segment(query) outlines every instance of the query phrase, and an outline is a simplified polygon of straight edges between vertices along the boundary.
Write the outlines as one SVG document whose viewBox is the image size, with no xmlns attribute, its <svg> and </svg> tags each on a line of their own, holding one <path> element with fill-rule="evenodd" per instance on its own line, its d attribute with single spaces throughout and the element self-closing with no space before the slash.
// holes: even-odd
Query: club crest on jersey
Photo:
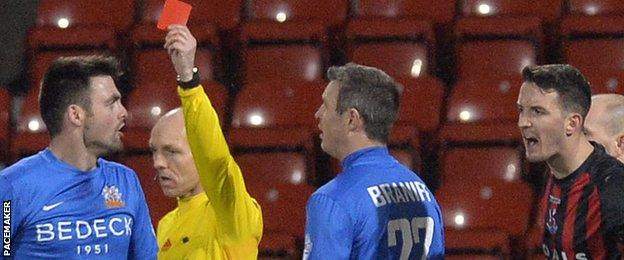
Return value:
<svg viewBox="0 0 624 260">
<path fill-rule="evenodd" d="M 549 195 L 549 204 L 548 215 L 548 219 L 546 223 L 547 230 L 552 234 L 556 234 L 558 227 L 555 217 L 557 210 L 558 205 L 561 203 L 560 199 L 551 195 Z"/>
<path fill-rule="evenodd" d="M 105 203 L 108 209 L 109 208 L 120 208 L 125 206 L 125 202 L 122 199 L 122 194 L 119 190 L 118 188 L 113 185 L 114 186 L 105 186 L 102 191 L 102 195 L 104 196 Z"/>
</svg>

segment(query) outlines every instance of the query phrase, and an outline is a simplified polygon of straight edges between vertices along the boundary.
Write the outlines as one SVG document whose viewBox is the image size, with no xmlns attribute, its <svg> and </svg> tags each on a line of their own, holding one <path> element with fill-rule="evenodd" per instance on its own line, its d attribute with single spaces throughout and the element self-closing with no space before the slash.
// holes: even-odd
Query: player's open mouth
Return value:
<svg viewBox="0 0 624 260">
<path fill-rule="evenodd" d="M 536 145 L 539 141 L 539 140 L 533 137 L 528 137 L 524 139 L 526 140 L 525 141 L 527 145 L 528 146 L 532 146 Z"/>
</svg>

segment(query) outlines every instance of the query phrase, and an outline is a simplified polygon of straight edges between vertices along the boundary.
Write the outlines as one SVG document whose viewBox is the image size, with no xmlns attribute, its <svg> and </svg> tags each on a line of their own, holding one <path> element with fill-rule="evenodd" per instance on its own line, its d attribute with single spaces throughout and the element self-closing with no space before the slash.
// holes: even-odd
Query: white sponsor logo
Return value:
<svg viewBox="0 0 624 260">
<path fill-rule="evenodd" d="M 74 239 L 82 240 L 92 238 L 102 238 L 110 236 L 130 236 L 132 233 L 132 218 L 124 217 L 122 218 L 116 217 L 109 219 L 96 219 L 90 222 L 81 220 L 73 221 L 61 221 L 57 223 L 51 223 L 37 224 L 36 227 L 37 241 L 42 242 L 55 240 L 67 240 Z"/>
</svg>

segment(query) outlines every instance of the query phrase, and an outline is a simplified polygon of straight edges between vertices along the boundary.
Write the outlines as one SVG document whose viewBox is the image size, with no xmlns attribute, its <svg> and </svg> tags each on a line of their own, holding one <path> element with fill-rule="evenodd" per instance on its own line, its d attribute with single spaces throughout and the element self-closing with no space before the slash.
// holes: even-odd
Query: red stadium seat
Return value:
<svg viewBox="0 0 624 260">
<path fill-rule="evenodd" d="M 473 17 L 459 20 L 456 26 L 456 33 L 460 40 L 457 50 L 458 60 L 458 71 L 457 76 L 459 80 L 471 78 L 487 79 L 492 77 L 520 75 L 523 68 L 528 65 L 536 64 L 539 58 L 541 33 L 540 19 L 508 17 L 487 18 Z"/>
<path fill-rule="evenodd" d="M 395 125 L 411 125 L 416 127 L 420 133 L 430 134 L 438 129 L 442 111 L 442 105 L 445 89 L 442 83 L 436 78 L 424 75 L 417 78 L 407 77 L 396 78 L 397 82 L 403 85 L 403 90 L 400 101 L 400 105 L 399 116 Z"/>
<path fill-rule="evenodd" d="M 352 12 L 355 17 L 362 18 L 392 18 L 409 17 L 418 18 L 431 21 L 435 23 L 450 23 L 455 15 L 455 5 L 456 1 L 452 0 L 429 1 L 419 0 L 355 0 L 353 5 L 354 7 Z"/>
<path fill-rule="evenodd" d="M 624 3 L 618 0 L 569 0 L 569 12 L 573 14 L 596 15 L 621 14 L 624 13 Z"/>
<path fill-rule="evenodd" d="M 11 135 L 11 126 L 10 121 L 11 107 L 12 101 L 11 96 L 8 90 L 4 86 L 0 86 L 0 161 L 8 162 L 9 152 L 9 142 Z"/>
<path fill-rule="evenodd" d="M 305 154 L 294 152 L 251 152 L 249 153 L 239 153 L 234 156 L 243 173 L 246 183 L 254 182 L 266 182 L 267 184 L 276 183 L 287 183 L 295 185 L 304 185 L 309 176 Z"/>
<path fill-rule="evenodd" d="M 141 186 L 145 195 L 153 225 L 156 229 L 159 220 L 169 212 L 177 207 L 177 203 L 175 198 L 169 198 L 165 196 L 158 183 L 154 178 L 157 174 L 150 155 L 130 155 L 122 158 L 121 162 L 135 171 L 140 180 Z"/>
<path fill-rule="evenodd" d="M 442 150 L 440 158 L 440 175 L 443 182 L 447 179 L 477 179 L 481 178 L 498 180 L 502 182 L 521 182 L 523 172 L 522 155 L 518 148 L 506 146 L 491 146 L 487 147 L 453 147 Z M 461 167 L 456 166 L 461 165 Z"/>
<path fill-rule="evenodd" d="M 490 178 L 476 178 L 472 175 L 453 176 L 453 178 L 446 178 L 436 193 L 436 198 L 440 204 L 446 225 L 448 229 L 462 230 L 485 229 L 496 229 L 501 230 L 512 237 L 519 237 L 524 234 L 528 227 L 533 200 L 533 190 L 529 184 L 521 182 L 506 182 Z"/>
<path fill-rule="evenodd" d="M 289 259 L 293 259 L 297 258 L 297 251 L 299 251 L 296 238 L 292 235 L 283 232 L 279 232 L 263 231 L 262 238 L 258 247 L 259 252 L 258 257 L 259 260 L 266 260 Z"/>
<path fill-rule="evenodd" d="M 624 17 L 618 16 L 579 16 L 566 17 L 562 22 L 561 27 L 564 38 L 563 43 L 563 55 L 566 62 L 571 64 L 579 69 L 583 73 L 588 76 L 609 74 L 616 75 L 624 70 L 624 41 L 622 34 L 624 31 Z"/>
<path fill-rule="evenodd" d="M 445 229 L 445 252 L 446 254 L 445 259 L 500 259 L 507 259 L 511 258 L 510 238 L 506 233 L 497 229 L 486 228 L 482 229 L 473 229 L 467 230 Z"/>
<path fill-rule="evenodd" d="M 592 71 L 582 71 L 582 72 L 590 83 L 592 90 L 592 94 L 600 94 L 613 93 L 624 94 L 624 71 L 615 72 L 609 73 L 603 73 Z"/>
<path fill-rule="evenodd" d="M 563 4 L 563 0 L 538 1 L 524 0 L 490 0 L 486 1 L 480 0 L 466 0 L 464 1 L 460 1 L 460 10 L 464 16 L 532 16 L 541 18 L 541 19 L 553 21 L 560 17 Z"/>
<path fill-rule="evenodd" d="M 43 0 L 38 3 L 36 25 L 31 29 L 28 36 L 28 45 L 30 49 L 37 48 L 44 46 L 48 48 L 79 48 L 84 49 L 98 47 L 96 48 L 116 46 L 118 37 L 125 35 L 134 21 L 135 1 L 129 0 L 118 1 L 112 4 L 106 2 L 91 0 L 80 1 L 60 0 Z"/>
<path fill-rule="evenodd" d="M 348 57 L 349 61 L 378 68 L 384 71 L 394 77 L 417 77 L 423 74 L 429 74 L 433 66 L 434 48 L 435 44 L 432 27 L 429 22 L 422 20 L 405 19 L 391 20 L 372 20 L 358 19 L 349 22 L 346 29 Z M 381 53 L 385 54 L 382 56 L 378 55 Z"/>
<path fill-rule="evenodd" d="M 316 128 L 317 123 L 313 116 L 322 102 L 321 98 L 326 84 L 324 81 L 306 82 L 280 81 L 266 81 L 246 85 L 238 94 L 236 98 L 233 110 L 232 126 L 236 128 L 241 127 L 260 128 L 271 127 L 304 127 L 312 129 Z"/>
<path fill-rule="evenodd" d="M 230 143 L 237 150 L 255 150 L 260 149 L 296 151 L 305 155 L 307 166 L 312 175 L 315 171 L 314 163 L 316 159 L 315 133 L 318 132 L 317 121 L 313 116 L 321 103 L 321 97 L 324 90 L 325 82 L 321 81 L 310 82 L 278 81 L 269 81 L 246 85 L 237 95 L 233 109 L 232 126 L 228 135 Z M 308 176 L 308 181 L 313 180 L 315 176 Z"/>
<path fill-rule="evenodd" d="M 323 22 L 325 26 L 332 25 L 340 25 L 346 20 L 347 14 L 347 0 L 341 0 L 337 1 L 329 0 L 250 0 L 247 16 L 252 20 L 271 20 L 284 22 L 293 21 L 315 20 Z"/>
<path fill-rule="evenodd" d="M 458 39 L 456 50 L 458 63 L 457 76 L 458 80 L 473 78 L 485 79 L 490 78 L 494 75 L 499 76 L 507 76 L 520 75 L 521 71 L 525 66 L 537 64 L 541 58 L 543 36 L 542 29 L 542 20 L 536 16 L 506 15 L 483 17 L 474 15 L 462 18 L 457 21 L 455 28 L 455 34 Z M 468 11 L 472 10 L 471 3 L 466 3 Z M 502 0 L 496 3 L 502 4 Z M 514 1 L 506 1 L 510 4 Z M 482 2 L 476 2 L 480 6 Z"/>
<path fill-rule="evenodd" d="M 439 139 L 443 142 L 497 142 L 518 143 L 520 139 L 520 132 L 517 127 L 517 109 L 516 102 L 522 80 L 518 74 L 504 79 L 489 78 L 473 78 L 459 81 L 452 91 L 448 103 L 446 121 L 439 133 Z"/>
<path fill-rule="evenodd" d="M 70 28 L 77 26 L 105 26 L 113 28 L 117 32 L 125 31 L 132 25 L 135 9 L 135 1 L 129 0 L 125 0 L 117 1 L 113 4 L 101 1 L 93 0 L 72 1 L 70 0 L 40 0 L 37 10 L 37 26 L 57 26 L 64 23 L 59 21 L 59 19 L 65 18 Z"/>
<path fill-rule="evenodd" d="M 311 81 L 323 79 L 324 74 L 324 67 L 328 59 L 327 44 L 324 27 L 318 22 L 299 22 L 277 23 L 256 21 L 258 22 L 244 24 L 241 34 L 243 67 L 243 83 L 247 84 L 261 81 L 280 80 L 302 80 Z"/>
<path fill-rule="evenodd" d="M 168 111 L 175 108 L 180 107 L 180 99 L 176 91 L 175 75 L 169 78 L 143 85 L 138 85 L 130 94 L 127 99 L 127 103 L 128 117 L 125 132 L 124 142 L 127 148 L 134 151 L 147 150 L 150 132 L 152 127 L 161 116 Z M 221 126 L 228 125 L 222 121 L 225 115 L 225 105 L 227 101 L 227 92 L 221 84 L 214 82 L 204 82 L 203 87 L 208 96 L 220 119 Z M 167 81 L 173 81 L 166 85 Z M 157 76 L 157 71 L 153 74 Z M 154 80 L 155 76 L 150 79 Z M 145 93 L 153 93 L 148 95 Z"/>
<path fill-rule="evenodd" d="M 258 201 L 261 207 L 263 216 L 264 228 L 263 232 L 270 233 L 284 233 L 294 236 L 297 240 L 302 242 L 304 235 L 306 217 L 305 212 L 307 201 L 315 189 L 311 186 L 305 185 L 296 185 L 281 183 L 276 183 L 268 184 L 261 182 L 255 183 L 247 182 L 247 187 L 249 194 Z"/>
<path fill-rule="evenodd" d="M 476 78 L 460 81 L 454 87 L 449 98 L 446 120 L 452 122 L 468 122 L 491 121 L 503 122 L 508 121 L 516 122 L 517 118 L 517 110 L 516 101 L 522 82 L 520 75 L 503 79 L 476 79 Z"/>
<path fill-rule="evenodd" d="M 242 0 L 236 0 L 220 1 L 216 0 L 185 0 L 185 2 L 193 6 L 191 14 L 189 18 L 189 24 L 200 25 L 212 24 L 221 29 L 232 29 L 240 23 L 240 15 L 242 8 Z M 141 17 L 141 20 L 144 26 L 154 27 L 160 16 L 164 5 L 164 0 L 147 0 L 145 3 L 144 11 Z"/>
<path fill-rule="evenodd" d="M 150 130 L 161 115 L 172 109 L 181 106 L 176 90 L 176 74 L 166 50 L 161 47 L 164 42 L 164 32 L 154 29 L 143 30 L 143 28 L 137 28 L 133 33 L 133 40 L 137 48 L 134 52 L 133 64 L 134 88 L 128 97 L 126 102 L 129 116 L 127 121 L 126 136 L 126 146 L 133 150 L 142 150 L 147 149 Z M 225 120 L 225 109 L 228 98 L 228 93 L 224 86 L 214 81 L 218 70 L 218 50 L 219 43 L 215 29 L 211 27 L 193 27 L 193 32 L 199 44 L 195 58 L 195 63 L 199 69 L 203 86 L 219 116 L 222 126 L 226 126 Z"/>
<path fill-rule="evenodd" d="M 513 140 L 519 137 L 519 131 L 516 126 L 517 114 L 516 100 L 522 81 L 520 76 L 510 76 L 509 80 L 505 79 L 501 80 L 497 79 L 481 79 L 475 78 L 459 81 L 453 89 L 448 102 L 446 121 L 439 134 L 440 138 L 446 141 L 470 141 Z"/>
</svg>

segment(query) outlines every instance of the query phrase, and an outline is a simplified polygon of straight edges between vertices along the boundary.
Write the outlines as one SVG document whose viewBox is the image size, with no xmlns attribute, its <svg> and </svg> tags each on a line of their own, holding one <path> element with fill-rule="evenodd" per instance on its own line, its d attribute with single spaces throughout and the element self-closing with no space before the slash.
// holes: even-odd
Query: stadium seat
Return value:
<svg viewBox="0 0 624 260">
<path fill-rule="evenodd" d="M 0 162 L 7 162 L 10 154 L 9 149 L 11 134 L 11 125 L 10 120 L 12 99 L 10 93 L 5 87 L 0 85 Z"/>
<path fill-rule="evenodd" d="M 355 18 L 399 18 L 406 17 L 417 18 L 430 21 L 437 24 L 450 23 L 455 15 L 455 0 L 428 1 L 420 0 L 386 0 L 382 1 L 376 0 L 354 0 L 352 3 L 352 13 Z"/>
<path fill-rule="evenodd" d="M 574 14 L 580 14 L 593 16 L 596 15 L 624 14 L 624 3 L 618 0 L 569 0 L 569 13 Z"/>
<path fill-rule="evenodd" d="M 317 123 L 313 116 L 322 102 L 322 94 L 325 88 L 326 83 L 323 81 L 305 82 L 285 81 L 269 81 L 253 83 L 244 86 L 238 94 L 236 98 L 233 110 L 232 126 L 236 128 L 241 127 L 255 128 L 278 127 L 304 127 L 312 129 L 317 128 Z"/>
<path fill-rule="evenodd" d="M 227 30 L 232 29 L 240 23 L 240 17 L 243 1 L 239 0 L 217 1 L 219 0 L 184 0 L 193 7 L 189 20 L 189 25 L 206 25 L 211 24 L 220 29 Z M 164 0 L 147 0 L 145 2 L 144 11 L 141 16 L 141 27 L 147 26 L 156 28 L 155 26 L 162 12 Z"/>
<path fill-rule="evenodd" d="M 248 7 L 247 14 L 249 21 L 260 20 L 267 20 L 286 23 L 290 21 L 297 21 L 314 20 L 321 21 L 325 26 L 336 25 L 340 25 L 346 20 L 347 14 L 348 4 L 346 0 L 333 1 L 331 0 L 251 0 Z"/>
<path fill-rule="evenodd" d="M 62 0 L 43 0 L 38 3 L 36 23 L 29 32 L 28 39 L 28 45 L 30 49 L 45 46 L 49 48 L 89 48 L 116 45 L 119 39 L 127 33 L 134 21 L 135 1 L 129 0 L 116 1 L 115 4 L 93 0 L 78 1 Z"/>
<path fill-rule="evenodd" d="M 436 193 L 436 197 L 441 207 L 447 229 L 465 233 L 459 241 L 468 243 L 468 234 L 482 230 L 488 230 L 487 234 L 503 232 L 511 238 L 521 237 L 528 228 L 533 199 L 533 190 L 529 184 L 521 182 L 506 182 L 491 178 L 476 178 L 472 175 L 453 176 L 455 178 L 446 178 Z M 479 240 L 471 240 L 477 244 L 487 245 L 489 241 L 480 239 L 494 238 L 494 235 L 481 235 Z M 451 247 L 451 243 L 447 243 L 447 248 Z M 452 240 L 448 236 L 447 241 Z"/>
<path fill-rule="evenodd" d="M 134 170 L 139 178 L 143 192 L 145 195 L 153 225 L 156 229 L 159 220 L 169 212 L 177 207 L 177 203 L 175 198 L 169 198 L 165 196 L 158 183 L 154 178 L 157 173 L 153 165 L 151 155 L 147 154 L 136 154 L 132 155 L 128 155 L 121 158 L 120 162 Z"/>
<path fill-rule="evenodd" d="M 132 150 L 146 150 L 150 130 L 161 115 L 172 109 L 180 106 L 180 100 L 176 91 L 176 74 L 166 50 L 161 47 L 164 42 L 164 33 L 155 29 L 151 30 L 144 30 L 138 27 L 133 33 L 133 39 L 136 48 L 133 54 L 133 76 L 134 88 L 129 94 L 127 100 L 128 117 L 126 125 L 126 146 Z M 228 93 L 224 86 L 215 81 L 219 66 L 218 57 L 219 41 L 214 27 L 194 27 L 193 32 L 199 44 L 195 58 L 195 63 L 199 69 L 203 86 L 217 112 L 222 126 L 227 126 L 225 114 L 225 110 L 228 98 Z"/>
<path fill-rule="evenodd" d="M 539 60 L 539 55 L 541 48 L 541 26 L 539 18 L 498 17 L 494 18 L 470 17 L 460 19 L 456 26 L 456 34 L 459 40 L 457 48 L 458 70 L 457 76 L 458 80 L 473 78 L 486 79 L 495 75 L 511 76 L 520 75 L 524 66 L 536 64 Z"/>
<path fill-rule="evenodd" d="M 490 228 L 464 230 L 450 229 L 446 228 L 445 231 L 445 259 L 451 259 L 464 260 L 472 259 L 476 260 L 487 259 L 511 259 L 510 237 L 503 231 Z"/>
<path fill-rule="evenodd" d="M 525 16 L 525 17 L 530 16 L 537 17 L 545 20 L 554 21 L 562 15 L 563 0 L 538 1 L 524 0 L 491 0 L 487 1 L 477 0 L 466 0 L 464 1 L 460 1 L 460 9 L 463 16 L 514 16 L 518 17 Z"/>
<path fill-rule="evenodd" d="M 516 100 L 522 84 L 522 78 L 518 76 L 501 79 L 476 79 L 476 78 L 460 81 L 455 86 L 451 92 L 448 105 L 446 120 L 452 122 L 462 122 L 495 121 L 517 121 L 517 109 Z"/>
<path fill-rule="evenodd" d="M 447 179 L 477 179 L 481 178 L 488 179 L 494 179 L 503 182 L 521 182 L 523 171 L 522 157 L 523 155 L 517 147 L 503 146 L 491 146 L 487 147 L 451 147 L 443 149 L 440 156 L 440 175 L 443 182 Z M 461 165 L 461 167 L 456 166 Z"/>
<path fill-rule="evenodd" d="M 127 102 L 128 117 L 126 123 L 124 142 L 127 148 L 132 151 L 143 151 L 148 149 L 148 142 L 151 129 L 160 117 L 168 111 L 181 106 L 180 99 L 176 90 L 175 76 L 170 75 L 169 78 L 151 82 L 144 85 L 139 85 L 128 95 Z M 225 107 L 228 95 L 226 89 L 221 84 L 214 82 L 204 82 L 203 85 L 205 91 L 217 113 L 218 114 L 222 128 L 228 124 L 223 121 L 225 117 Z M 158 76 L 149 78 L 152 80 Z M 172 81 L 167 84 L 167 81 Z"/>
<path fill-rule="evenodd" d="M 571 64 L 579 69 L 584 74 L 590 76 L 601 74 L 603 75 L 607 74 L 616 75 L 624 70 L 624 51 L 621 50 L 624 46 L 624 37 L 621 36 L 624 32 L 624 17 L 620 16 L 588 16 L 579 15 L 565 17 L 561 24 L 561 29 L 563 37 L 563 55 L 565 62 Z"/>
<path fill-rule="evenodd" d="M 400 102 L 399 116 L 395 125 L 408 125 L 415 126 L 420 133 L 428 136 L 438 129 L 443 108 L 443 101 L 445 94 L 445 88 L 441 81 L 436 78 L 424 75 L 416 78 L 408 77 L 395 78 L 395 80 L 403 86 Z"/>
<path fill-rule="evenodd" d="M 435 57 L 434 48 L 435 44 L 432 25 L 425 20 L 404 19 L 382 20 L 357 19 L 349 22 L 346 29 L 348 61 L 378 68 L 395 77 L 418 77 L 422 74 L 431 74 L 434 66 L 433 57 Z M 380 57 L 380 53 L 385 54 Z"/>
<path fill-rule="evenodd" d="M 615 72 L 609 73 L 607 72 L 603 73 L 594 71 L 582 71 L 582 72 L 590 83 L 592 90 L 592 94 L 600 94 L 613 93 L 624 94 L 624 71 Z"/>
<path fill-rule="evenodd" d="M 242 81 L 244 85 L 257 82 L 276 80 L 300 80 L 311 81 L 323 79 L 325 65 L 328 59 L 326 32 L 322 24 L 317 21 L 303 22 L 274 23 L 270 21 L 256 21 L 252 23 L 244 24 L 240 36 L 242 47 L 243 76 Z"/>
<path fill-rule="evenodd" d="M 520 142 L 520 132 L 517 127 L 517 109 L 516 102 L 522 80 L 519 74 L 505 78 L 473 78 L 459 81 L 451 92 L 447 106 L 446 121 L 439 133 L 439 139 L 444 142 L 487 142 L 498 141 L 516 143 Z"/>
<path fill-rule="evenodd" d="M 306 217 L 305 212 L 307 201 L 315 189 L 308 185 L 296 185 L 285 183 L 273 183 L 269 185 L 262 182 L 255 183 L 247 182 L 247 189 L 251 196 L 255 198 L 261 206 L 262 210 L 264 226 L 263 233 L 269 233 L 286 234 L 295 237 L 297 244 L 303 244 Z M 260 248 L 269 246 L 270 244 L 261 242 Z"/>
<path fill-rule="evenodd" d="M 38 3 L 36 24 L 38 27 L 45 26 L 59 26 L 67 24 L 68 28 L 84 26 L 104 26 L 112 28 L 114 31 L 121 32 L 129 29 L 132 24 L 135 10 L 135 1 L 129 0 L 123 0 L 117 1 L 113 4 L 105 2 L 94 0 L 73 1 L 69 0 L 42 0 Z"/>
<path fill-rule="evenodd" d="M 318 130 L 314 114 L 320 105 L 325 83 L 321 81 L 311 82 L 269 81 L 246 85 L 238 94 L 234 102 L 232 120 L 232 127 L 228 133 L 228 141 L 235 154 L 240 154 L 252 152 L 280 152 L 295 153 L 305 158 L 305 169 L 309 169 L 303 179 L 307 183 L 314 183 L 316 178 L 315 174 L 316 170 L 315 166 L 317 149 L 315 140 Z"/>
<path fill-rule="evenodd" d="M 241 153 L 235 154 L 235 160 L 243 173 L 246 183 L 255 182 L 266 182 L 267 184 L 276 183 L 288 183 L 294 185 L 301 185 L 305 184 L 307 179 L 310 174 L 307 166 L 308 166 L 305 155 L 297 152 L 251 152 L 247 153 Z"/>
<path fill-rule="evenodd" d="M 295 259 L 298 258 L 298 251 L 300 251 L 297 245 L 297 239 L 292 235 L 282 232 L 263 231 L 262 238 L 258 247 L 258 259 L 261 260 Z"/>
</svg>

